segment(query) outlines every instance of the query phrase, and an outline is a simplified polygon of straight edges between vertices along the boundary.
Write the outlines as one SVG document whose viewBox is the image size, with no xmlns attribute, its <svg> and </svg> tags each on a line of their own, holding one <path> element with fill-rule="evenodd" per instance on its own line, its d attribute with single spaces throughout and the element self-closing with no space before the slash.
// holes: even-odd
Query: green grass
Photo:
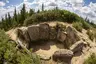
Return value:
<svg viewBox="0 0 96 64">
<path fill-rule="evenodd" d="M 85 60 L 84 64 L 96 64 L 96 56 L 93 52 L 90 56 L 91 57 L 87 57 L 89 58 Z"/>
<path fill-rule="evenodd" d="M 82 28 L 82 23 L 80 22 L 73 22 L 72 24 L 74 28 L 80 32 L 82 32 L 83 26 Z"/>
</svg>

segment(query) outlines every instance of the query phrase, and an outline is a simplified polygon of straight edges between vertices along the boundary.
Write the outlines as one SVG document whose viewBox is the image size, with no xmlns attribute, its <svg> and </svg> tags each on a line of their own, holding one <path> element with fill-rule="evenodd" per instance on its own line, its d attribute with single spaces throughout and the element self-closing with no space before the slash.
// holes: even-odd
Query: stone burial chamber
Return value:
<svg viewBox="0 0 96 64">
<path fill-rule="evenodd" d="M 32 46 L 30 45 L 35 46 L 32 44 L 36 44 L 36 47 L 39 43 L 40 45 L 43 40 L 44 42 L 44 43 L 48 41 L 56 41 L 63 45 L 64 47 L 64 49 L 60 49 L 54 52 L 54 54 L 52 54 L 52 57 L 49 57 L 43 55 L 43 57 L 41 54 L 40 58 L 44 60 L 45 58 L 45 60 L 49 60 L 51 58 L 55 61 L 62 60 L 65 62 L 69 63 L 70 64 L 71 60 L 74 55 L 74 53 L 78 52 L 78 50 L 81 50 L 84 46 L 85 44 L 81 42 L 77 44 L 75 43 L 79 41 L 80 41 L 80 37 L 78 36 L 77 32 L 73 27 L 69 26 L 68 26 L 65 28 L 61 26 L 60 27 L 57 23 L 55 26 L 50 26 L 50 24 L 46 23 L 40 23 L 42 24 L 33 25 L 26 27 L 22 27 L 17 30 L 18 36 L 18 38 L 22 41 L 22 45 L 23 43 L 27 49 L 28 47 L 28 49 Z M 66 46 L 66 50 L 65 48 Z"/>
<path fill-rule="evenodd" d="M 71 43 L 71 45 L 80 40 L 80 39 L 77 34 L 75 30 L 71 27 L 69 26 L 65 28 L 64 28 L 61 26 L 57 26 L 57 23 L 56 26 L 53 27 L 51 26 L 47 23 L 40 23 L 42 24 L 32 25 L 27 27 L 23 27 L 18 29 L 18 38 L 25 42 L 25 43 L 27 46 L 27 48 L 30 44 L 30 43 L 38 41 L 36 42 L 41 41 L 53 40 L 61 42 L 64 46 L 65 44 L 67 48 Z M 60 30 L 63 28 L 65 30 Z"/>
</svg>

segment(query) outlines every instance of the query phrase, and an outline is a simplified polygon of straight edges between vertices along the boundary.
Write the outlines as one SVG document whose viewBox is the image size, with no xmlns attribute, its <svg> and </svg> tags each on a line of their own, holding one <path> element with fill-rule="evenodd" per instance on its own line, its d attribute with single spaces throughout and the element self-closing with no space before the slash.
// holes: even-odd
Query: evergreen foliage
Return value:
<svg viewBox="0 0 96 64">
<path fill-rule="evenodd" d="M 4 31 L 0 29 L 0 64 L 6 64 L 4 63 L 11 64 L 40 64 L 40 60 L 38 56 L 34 54 L 28 55 L 30 54 L 28 54 L 26 53 L 28 52 L 23 49 L 16 48 L 18 47 L 17 46 L 15 42 L 11 40 L 10 39 L 5 33 Z"/>
<path fill-rule="evenodd" d="M 90 22 L 89 21 L 86 17 L 85 21 L 82 17 L 80 17 L 76 14 L 68 11 L 66 10 L 61 10 L 57 8 L 59 7 L 54 8 L 56 9 L 50 10 L 44 10 L 44 4 L 42 4 L 42 11 L 39 10 L 36 12 L 35 13 L 33 9 L 30 9 L 30 11 L 28 13 L 25 8 L 26 8 L 25 4 L 23 4 L 23 6 L 21 10 L 20 9 L 20 13 L 17 13 L 17 12 L 16 8 L 15 8 L 13 17 L 11 17 L 9 13 L 5 15 L 5 20 L 3 17 L 2 20 L 0 23 L 0 28 L 5 30 L 6 31 L 10 29 L 18 26 L 22 26 L 22 25 L 26 26 L 36 23 L 44 22 L 55 21 L 60 21 L 70 23 L 72 23 L 76 25 L 73 27 L 77 28 L 77 30 L 81 31 L 82 28 L 86 29 L 86 30 L 91 28 L 92 27 L 96 27 L 96 25 L 94 23 Z M 79 23 L 77 26 L 76 24 L 78 23 L 79 21 Z M 76 21 L 77 23 L 75 23 Z M 82 27 L 81 25 L 82 23 Z"/>
<path fill-rule="evenodd" d="M 56 11 L 56 9 L 54 10 L 42 11 L 42 12 L 35 14 L 34 13 L 31 17 L 27 18 L 24 22 L 24 25 L 29 25 L 34 23 L 43 22 L 47 21 L 45 22 L 50 21 L 57 21 L 55 20 L 60 21 L 71 23 L 74 21 L 74 22 L 77 21 L 84 20 L 82 18 L 75 14 L 71 12 L 65 10 L 61 10 L 57 9 Z"/>
</svg>

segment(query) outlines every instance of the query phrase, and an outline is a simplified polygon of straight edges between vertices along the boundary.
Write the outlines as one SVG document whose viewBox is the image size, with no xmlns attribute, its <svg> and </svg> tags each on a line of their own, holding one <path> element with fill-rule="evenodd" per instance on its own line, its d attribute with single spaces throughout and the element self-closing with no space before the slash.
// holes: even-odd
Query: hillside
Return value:
<svg viewBox="0 0 96 64">
<path fill-rule="evenodd" d="M 13 18 L 12 18 L 8 12 L 8 18 L 6 15 L 4 20 L 4 18 L 2 18 L 2 22 L 0 22 L 0 46 L 1 44 L 0 51 L 0 64 L 38 64 L 60 64 L 58 63 L 65 64 L 92 64 L 96 63 L 96 42 L 96 24 L 95 24 L 91 22 L 86 19 L 84 19 L 76 14 L 66 10 L 62 10 L 56 9 L 52 10 L 48 10 L 36 12 L 34 12 L 31 8 L 30 12 L 26 12 L 25 7 L 25 5 L 23 5 L 23 8 L 22 8 L 20 13 L 16 14 L 16 9 L 15 9 Z"/>
<path fill-rule="evenodd" d="M 83 64 L 86 58 L 87 59 L 92 53 L 96 53 L 95 51 L 96 49 L 96 43 L 95 45 L 96 41 L 95 40 L 93 41 L 90 39 L 88 33 L 87 35 L 87 30 L 83 29 L 82 28 L 82 32 L 78 31 L 77 30 L 73 27 L 72 26 L 72 24 L 61 22 L 57 21 L 54 21 L 50 22 L 45 22 L 40 24 L 44 24 L 48 23 L 50 25 L 48 26 L 55 27 L 57 23 L 58 24 L 63 25 L 60 27 L 63 28 L 62 26 L 64 25 L 64 26 L 68 27 L 68 26 L 72 27 L 72 29 L 73 31 L 75 29 L 76 33 L 77 36 L 78 34 L 79 38 L 79 42 L 78 40 L 68 48 L 67 49 L 71 49 L 71 47 L 77 46 L 78 42 L 81 43 L 82 41 L 85 45 L 86 43 L 86 46 L 80 45 L 79 46 L 80 48 L 78 49 L 77 47 L 77 50 L 80 50 L 81 47 L 83 47 L 82 50 L 83 51 L 77 51 L 77 52 L 73 57 L 71 60 L 71 64 Z M 58 41 L 51 40 L 47 41 L 42 42 L 41 40 L 41 42 L 39 41 L 35 42 L 38 44 L 31 44 L 32 49 L 33 49 L 32 53 L 35 53 L 41 57 L 41 61 L 44 63 L 49 64 L 54 64 L 58 62 L 52 60 L 52 54 L 53 55 L 55 51 L 57 51 L 61 49 L 66 49 L 64 46 L 64 45 L 61 41 L 61 43 Z M 23 30 L 23 31 L 27 28 L 29 27 L 18 27 L 20 28 L 13 29 L 7 32 L 7 33 L 12 39 L 16 41 L 16 39 L 18 39 L 18 37 L 16 38 L 13 37 L 17 35 L 15 32 L 17 29 Z M 72 41 L 77 38 L 74 37 L 74 35 L 72 35 L 74 31 L 70 32 L 71 36 L 69 34 L 69 36 L 75 38 L 70 41 Z M 27 40 L 26 39 L 24 40 L 20 40 L 23 41 L 22 44 L 24 44 L 26 46 L 25 44 L 27 43 L 23 43 Z M 23 34 L 26 32 L 21 33 Z M 48 58 L 50 58 L 51 56 L 51 59 Z M 71 39 L 67 39 L 69 40 Z M 38 34 L 38 31 L 37 32 Z M 68 42 L 67 43 L 68 45 Z M 33 45 L 35 46 L 32 46 Z"/>
</svg>

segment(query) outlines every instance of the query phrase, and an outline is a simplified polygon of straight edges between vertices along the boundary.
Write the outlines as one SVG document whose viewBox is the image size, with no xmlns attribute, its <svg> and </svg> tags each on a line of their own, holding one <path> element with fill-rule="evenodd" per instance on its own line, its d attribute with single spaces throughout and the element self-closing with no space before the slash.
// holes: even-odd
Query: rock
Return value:
<svg viewBox="0 0 96 64">
<path fill-rule="evenodd" d="M 77 42 L 70 47 L 70 50 L 74 52 L 72 53 L 81 52 L 82 52 L 83 46 L 84 48 L 87 44 L 88 43 L 81 41 L 79 41 Z"/>
<path fill-rule="evenodd" d="M 51 56 L 43 55 L 39 55 L 41 60 L 50 60 L 51 58 Z"/>
<path fill-rule="evenodd" d="M 23 43 L 23 45 L 24 43 L 27 48 L 28 48 L 29 44 L 27 43 L 30 42 L 30 38 L 28 34 L 27 29 L 26 27 L 21 27 L 23 28 L 19 28 L 18 31 L 18 37 Z"/>
<path fill-rule="evenodd" d="M 51 27 L 50 30 L 50 40 L 55 40 L 57 35 L 57 32 L 55 28 Z"/>
<path fill-rule="evenodd" d="M 37 25 L 33 25 L 29 27 L 28 28 L 28 33 L 32 42 L 33 41 L 39 40 L 39 26 Z"/>
<path fill-rule="evenodd" d="M 58 61 L 56 60 L 60 60 L 66 62 L 70 62 L 73 56 L 73 52 L 70 50 L 65 49 L 61 49 L 59 50 L 55 52 L 54 52 L 53 56 L 53 60 Z"/>
<path fill-rule="evenodd" d="M 66 47 L 69 47 L 73 44 L 80 40 L 80 38 L 77 34 L 76 30 L 70 26 L 69 25 L 66 29 L 67 37 L 64 43 L 66 44 Z"/>
<path fill-rule="evenodd" d="M 50 29 L 49 25 L 45 23 L 46 24 L 40 24 L 39 27 L 39 38 L 43 40 L 48 40 L 49 38 L 49 33 Z"/>
<path fill-rule="evenodd" d="M 59 31 L 57 35 L 57 40 L 61 42 L 64 42 L 66 38 L 66 33 L 62 31 Z"/>
</svg>

